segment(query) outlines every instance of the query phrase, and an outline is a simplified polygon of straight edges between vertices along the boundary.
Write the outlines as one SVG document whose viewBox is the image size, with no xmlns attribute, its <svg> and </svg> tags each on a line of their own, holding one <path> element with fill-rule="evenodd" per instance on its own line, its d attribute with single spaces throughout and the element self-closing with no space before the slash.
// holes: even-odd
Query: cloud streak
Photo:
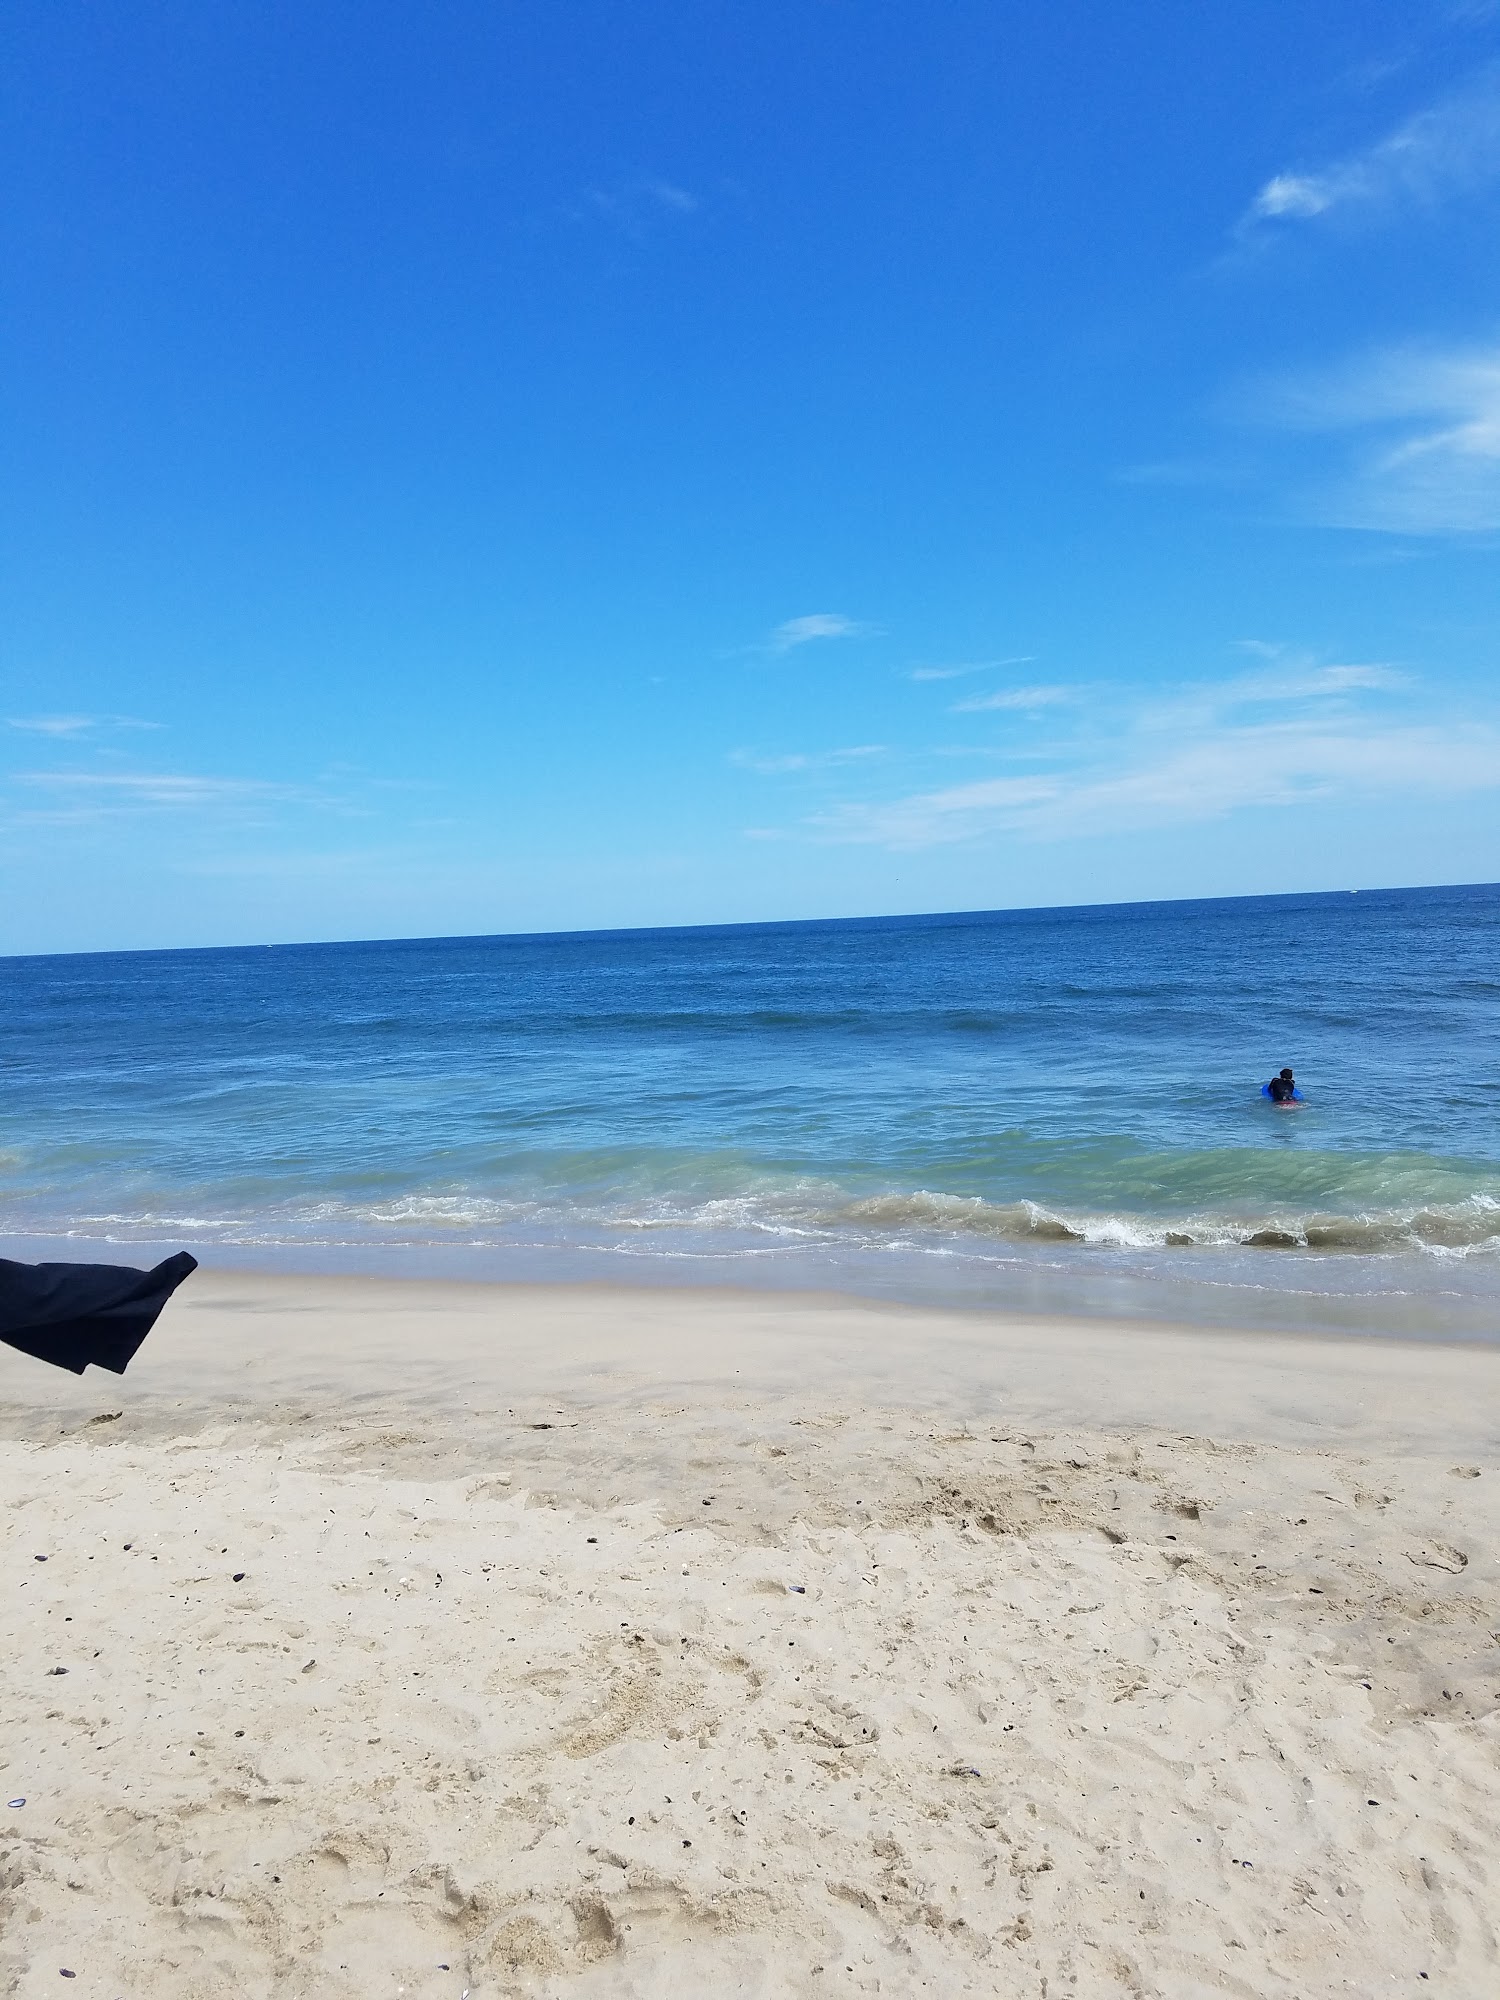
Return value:
<svg viewBox="0 0 1500 2000">
<path fill-rule="evenodd" d="M 1402 208 L 1427 207 L 1500 178 L 1500 66 L 1490 66 L 1465 85 L 1410 118 L 1376 142 L 1313 170 L 1279 172 L 1260 189 L 1239 223 L 1241 237 L 1263 233 L 1266 228 L 1346 215 L 1379 216 Z"/>
<path fill-rule="evenodd" d="M 268 781 L 166 773 L 104 773 L 52 771 L 17 774 L 21 783 L 83 794 L 118 797 L 153 805 L 200 805 L 247 797 L 302 797 L 295 789 Z"/>
<path fill-rule="evenodd" d="M 886 750 L 884 745 L 860 745 L 820 752 L 798 753 L 764 756 L 745 750 L 730 752 L 730 762 L 761 775 L 779 775 L 837 767 L 885 755 Z"/>
<path fill-rule="evenodd" d="M 965 677 L 981 672 L 1001 670 L 1009 667 L 1032 663 L 1035 656 L 1025 655 L 949 665 L 924 665 L 911 670 L 908 678 L 915 683 L 938 682 Z"/>
<path fill-rule="evenodd" d="M 634 241 L 641 241 L 656 224 L 685 219 L 698 213 L 703 205 L 697 196 L 679 185 L 658 176 L 643 176 L 608 187 L 593 187 L 586 190 L 583 199 L 587 206 L 579 214 L 597 217 L 610 224 Z"/>
<path fill-rule="evenodd" d="M 783 654 L 806 644 L 822 640 L 841 639 L 870 635 L 877 629 L 840 613 L 824 612 L 803 615 L 784 621 L 770 635 L 766 648 L 772 653 Z"/>
<path fill-rule="evenodd" d="M 1048 744 L 1037 768 L 883 800 L 849 801 L 811 815 L 801 825 L 804 839 L 912 850 L 1008 834 L 1039 841 L 1111 835 L 1149 827 L 1200 824 L 1245 809 L 1287 808 L 1322 799 L 1358 800 L 1500 789 L 1500 731 L 1485 720 L 1414 719 L 1389 708 L 1411 685 L 1408 677 L 1384 663 L 1321 664 L 1286 650 L 1257 646 L 1266 663 L 1248 674 L 1123 701 L 1102 684 L 1080 711 L 1073 740 Z"/>
<path fill-rule="evenodd" d="M 1239 398 L 1240 411 L 1253 422 L 1328 441 L 1336 462 L 1306 483 L 1303 509 L 1328 525 L 1421 535 L 1465 534 L 1500 529 L 1500 341 L 1459 348 L 1410 345 L 1357 355 L 1328 370 L 1260 385 Z"/>
<path fill-rule="evenodd" d="M 112 818 L 169 813 L 241 817 L 276 805 L 334 806 L 334 799 L 307 788 L 265 780 L 162 772 L 102 772 L 53 770 L 13 773 L 11 783 L 46 801 L 14 813 L 15 822 L 75 824 Z"/>
<path fill-rule="evenodd" d="M 814 818 L 811 829 L 825 839 L 915 849 L 966 841 L 999 831 L 1045 840 L 1117 833 L 1146 827 L 1203 823 L 1248 807 L 1287 807 L 1326 797 L 1371 798 L 1417 792 L 1442 793 L 1500 788 L 1500 734 L 1490 728 L 1456 727 L 1337 729 L 1291 721 L 1232 728 L 1178 749 L 1149 751 L 1121 769 L 995 779 L 911 796 L 885 804 L 846 805 Z"/>
<path fill-rule="evenodd" d="M 1046 709 L 1074 704 L 1082 699 L 1082 690 L 1066 685 L 1039 685 L 997 691 L 984 695 L 972 696 L 951 705 L 950 713 L 967 713 L 991 711 L 1004 711 L 1037 714 Z"/>
<path fill-rule="evenodd" d="M 66 738 L 105 728 L 124 729 L 158 729 L 162 724 L 122 715 L 49 714 L 27 717 L 6 718 L 8 727 L 19 731 L 57 738 Z"/>
</svg>

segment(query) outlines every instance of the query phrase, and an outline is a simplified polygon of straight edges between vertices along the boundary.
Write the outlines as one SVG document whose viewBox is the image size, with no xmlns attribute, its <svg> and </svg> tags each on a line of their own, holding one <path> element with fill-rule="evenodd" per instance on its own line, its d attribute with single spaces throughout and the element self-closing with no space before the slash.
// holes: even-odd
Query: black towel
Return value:
<svg viewBox="0 0 1500 2000">
<path fill-rule="evenodd" d="M 108 1265 L 64 1263 L 23 1264 L 0 1258 L 0 1340 L 29 1355 L 80 1375 L 91 1364 L 122 1375 L 176 1287 L 197 1267 L 197 1260 L 185 1251 L 167 1259 L 150 1271 Z"/>
</svg>

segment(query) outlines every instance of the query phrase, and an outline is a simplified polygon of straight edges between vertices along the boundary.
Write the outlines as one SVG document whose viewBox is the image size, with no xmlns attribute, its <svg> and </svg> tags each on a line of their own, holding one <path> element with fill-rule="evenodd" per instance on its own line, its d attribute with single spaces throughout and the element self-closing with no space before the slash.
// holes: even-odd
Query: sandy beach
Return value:
<svg viewBox="0 0 1500 2000">
<path fill-rule="evenodd" d="M 0 1352 L 8 1645 L 0 1669 L 0 1971 L 7 1993 L 158 1996 L 840 1995 L 1155 1996 L 1490 1995 L 1500 1974 L 1500 1351 L 911 1310 L 825 1297 L 271 1277 L 202 1270 L 172 1305 L 127 1378 L 70 1378 Z"/>
</svg>

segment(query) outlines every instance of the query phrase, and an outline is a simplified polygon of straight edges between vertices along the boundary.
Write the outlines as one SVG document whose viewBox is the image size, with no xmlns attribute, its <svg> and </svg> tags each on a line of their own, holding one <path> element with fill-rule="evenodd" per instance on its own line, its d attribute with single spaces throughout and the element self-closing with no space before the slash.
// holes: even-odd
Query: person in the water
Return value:
<svg viewBox="0 0 1500 2000">
<path fill-rule="evenodd" d="M 1291 1068 L 1285 1066 L 1266 1086 L 1267 1095 L 1277 1104 L 1291 1103 L 1297 1096 L 1294 1074 Z"/>
</svg>

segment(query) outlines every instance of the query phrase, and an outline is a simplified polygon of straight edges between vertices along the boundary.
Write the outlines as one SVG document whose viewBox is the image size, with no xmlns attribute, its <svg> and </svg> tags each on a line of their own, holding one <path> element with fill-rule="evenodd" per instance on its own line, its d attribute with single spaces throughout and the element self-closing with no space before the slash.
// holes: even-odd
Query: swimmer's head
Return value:
<svg viewBox="0 0 1500 2000">
<path fill-rule="evenodd" d="M 1281 1079 L 1287 1081 L 1294 1081 L 1294 1074 L 1292 1069 L 1288 1067 L 1283 1067 L 1279 1073 Z"/>
</svg>

